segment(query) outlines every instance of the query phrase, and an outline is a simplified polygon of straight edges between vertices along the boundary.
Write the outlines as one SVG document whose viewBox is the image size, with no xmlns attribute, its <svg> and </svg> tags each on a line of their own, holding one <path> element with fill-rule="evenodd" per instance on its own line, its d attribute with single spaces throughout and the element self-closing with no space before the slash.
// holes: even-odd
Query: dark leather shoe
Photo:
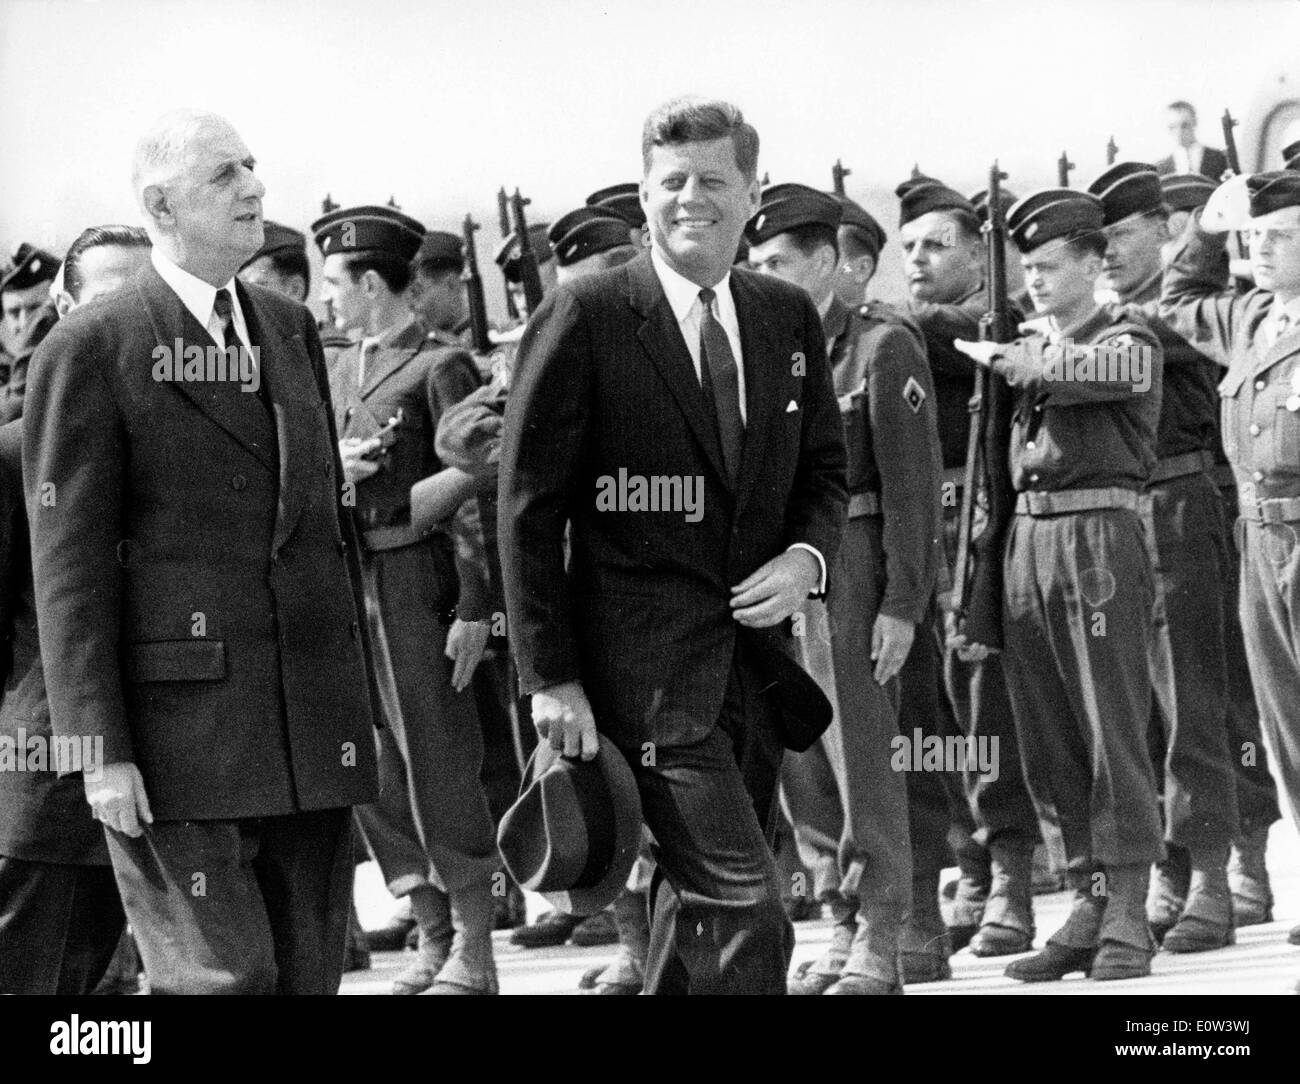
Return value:
<svg viewBox="0 0 1300 1084">
<path fill-rule="evenodd" d="M 408 934 L 416 932 L 416 924 L 414 918 L 404 918 L 396 920 L 385 927 L 375 930 L 361 930 L 361 938 L 366 949 L 372 952 L 381 951 L 399 951 L 406 945 Z"/>
<path fill-rule="evenodd" d="M 980 927 L 970 944 L 972 955 L 983 958 L 1021 954 L 1032 950 L 1033 942 L 1033 933 L 1024 931 L 1017 928 L 991 923 L 986 923 Z"/>
<path fill-rule="evenodd" d="M 574 946 L 589 947 L 618 944 L 618 931 L 612 911 L 605 910 L 583 919 L 574 929 L 569 939 Z"/>
<path fill-rule="evenodd" d="M 1149 976 L 1151 972 L 1151 960 L 1153 953 L 1138 947 L 1121 942 L 1105 940 L 1101 944 L 1093 961 L 1089 977 L 1096 981 L 1110 981 Z"/>
<path fill-rule="evenodd" d="M 1024 982 L 1038 982 L 1059 981 L 1072 972 L 1081 971 L 1087 976 L 1093 965 L 1094 949 L 1063 946 L 1050 941 L 1035 955 L 1010 963 L 1004 972 L 1007 977 Z"/>
<path fill-rule="evenodd" d="M 842 960 L 839 967 L 832 969 L 833 965 L 823 960 L 817 962 L 821 970 L 812 970 L 815 961 L 807 961 L 801 964 L 787 981 L 787 994 L 794 996 L 814 996 L 823 994 L 838 981 L 842 967 Z"/>
<path fill-rule="evenodd" d="M 408 996 L 422 994 L 433 986 L 436 978 L 449 957 L 451 945 L 450 939 L 427 942 L 418 950 L 416 958 L 392 980 L 391 993 L 400 996 Z"/>
<path fill-rule="evenodd" d="M 905 985 L 913 985 L 948 980 L 952 978 L 951 966 L 946 956 L 939 952 L 901 952 L 900 957 L 902 973 L 902 980 Z"/>
<path fill-rule="evenodd" d="M 510 938 L 511 943 L 526 948 L 552 947 L 564 944 L 582 921 L 582 917 L 570 915 L 557 911 L 551 911 L 544 914 L 533 924 L 516 928 Z"/>
<path fill-rule="evenodd" d="M 1161 944 L 1162 950 L 1173 953 L 1193 953 L 1214 950 L 1235 943 L 1234 927 L 1208 921 L 1195 915 L 1185 914 L 1165 936 Z"/>
<path fill-rule="evenodd" d="M 890 982 L 877 977 L 854 973 L 843 973 L 835 982 L 824 991 L 825 996 L 868 996 L 903 995 L 903 985 L 896 981 Z"/>
<path fill-rule="evenodd" d="M 950 925 L 947 929 L 953 952 L 957 952 L 969 945 L 981 927 L 977 925 L 962 925 L 958 926 Z"/>
</svg>

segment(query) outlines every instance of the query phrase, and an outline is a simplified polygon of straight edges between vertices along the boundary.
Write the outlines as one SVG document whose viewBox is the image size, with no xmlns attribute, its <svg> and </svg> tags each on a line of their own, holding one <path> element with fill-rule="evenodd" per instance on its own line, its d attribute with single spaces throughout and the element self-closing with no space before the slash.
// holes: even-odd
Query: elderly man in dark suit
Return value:
<svg viewBox="0 0 1300 1084">
<path fill-rule="evenodd" d="M 743 228 L 758 208 L 757 133 L 730 103 L 677 98 L 658 108 L 644 123 L 642 196 L 653 248 L 629 263 L 557 289 L 530 321 L 517 360 L 501 456 L 500 549 L 522 692 L 531 694 L 534 724 L 551 745 L 570 756 L 595 757 L 598 726 L 632 764 L 659 863 L 646 974 L 647 992 L 783 993 L 792 937 L 767 839 L 787 715 L 777 698 L 791 643 L 781 627 L 810 593 L 822 592 L 840 541 L 846 506 L 844 439 L 817 311 L 803 290 L 732 266 Z"/>
<path fill-rule="evenodd" d="M 154 992 L 334 993 L 340 980 L 351 870 L 348 808 L 377 794 L 371 720 L 376 717 L 352 524 L 341 508 L 342 477 L 319 338 L 308 310 L 272 292 L 233 281 L 235 272 L 263 244 L 262 186 L 248 148 L 226 120 L 185 110 L 163 117 L 137 147 L 132 180 L 154 243 L 150 263 L 113 295 L 62 320 L 34 357 L 24 419 L 23 469 L 32 534 L 37 615 L 54 733 L 102 742 L 103 773 L 85 779 L 86 798 L 106 832 L 116 879 Z"/>
</svg>

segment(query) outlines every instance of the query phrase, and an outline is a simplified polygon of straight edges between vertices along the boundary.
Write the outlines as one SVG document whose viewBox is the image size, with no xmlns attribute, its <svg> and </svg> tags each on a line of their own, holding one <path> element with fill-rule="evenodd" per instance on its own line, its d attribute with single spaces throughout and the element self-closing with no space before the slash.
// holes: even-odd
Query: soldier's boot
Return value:
<svg viewBox="0 0 1300 1084">
<path fill-rule="evenodd" d="M 450 954 L 427 993 L 435 995 L 494 995 L 500 992 L 491 939 L 494 922 L 494 904 L 489 881 L 485 880 L 451 893 L 452 916 L 454 931 Z"/>
<path fill-rule="evenodd" d="M 900 945 L 903 984 L 908 985 L 947 980 L 951 978 L 949 958 L 954 950 L 939 908 L 937 888 L 937 875 L 932 872 L 914 877 L 912 883 L 912 910 L 900 934 Z"/>
<path fill-rule="evenodd" d="M 1146 903 L 1146 911 L 1152 934 L 1159 945 L 1178 921 L 1186 904 L 1186 899 L 1190 884 L 1191 870 L 1190 852 L 1184 847 L 1170 842 L 1167 846 L 1167 858 L 1155 865 L 1154 874 L 1150 879 L 1149 891 Z"/>
<path fill-rule="evenodd" d="M 1049 894 L 1065 890 L 1067 886 L 1065 872 L 1054 867 L 1047 846 L 1040 843 L 1033 848 L 1032 875 L 1032 895 Z"/>
<path fill-rule="evenodd" d="M 970 945 L 972 954 L 979 957 L 992 957 L 1024 953 L 1032 948 L 1035 931 L 1032 902 L 1032 880 L 1033 850 L 1027 847 L 1018 848 L 996 843 L 990 846 L 992 861 L 992 884 L 981 925 Z"/>
<path fill-rule="evenodd" d="M 391 992 L 396 995 L 417 995 L 429 989 L 449 956 L 454 932 L 449 897 L 431 884 L 413 890 L 408 897 L 418 936 L 415 960 L 402 971 L 393 981 Z"/>
<path fill-rule="evenodd" d="M 900 945 L 903 924 L 899 908 L 895 905 L 866 904 L 862 908 L 847 958 L 837 980 L 825 990 L 825 995 L 846 996 L 901 995 L 903 991 Z"/>
<path fill-rule="evenodd" d="M 638 994 L 643 990 L 650 931 L 646 893 L 626 889 L 614 900 L 613 909 L 619 940 L 619 948 L 614 960 L 604 968 L 595 968 L 585 973 L 578 987 L 585 993 L 608 996 L 625 996 Z"/>
<path fill-rule="evenodd" d="M 1269 830 L 1264 826 L 1243 833 L 1233 841 L 1228 868 L 1228 876 L 1232 900 L 1233 922 L 1238 927 L 1265 923 L 1273 920 L 1273 896 L 1266 860 L 1266 853 Z"/>
<path fill-rule="evenodd" d="M 787 991 L 789 995 L 804 996 L 821 995 L 838 980 L 849 954 L 858 926 L 856 900 L 847 899 L 837 893 L 828 902 L 833 921 L 831 942 L 818 960 L 801 963 L 787 981 Z"/>
<path fill-rule="evenodd" d="M 1006 976 L 1023 982 L 1059 981 L 1072 972 L 1081 971 L 1086 974 L 1090 973 L 1097 948 L 1106 902 L 1105 896 L 1096 893 L 1095 869 L 1067 871 L 1067 881 L 1074 893 L 1071 910 L 1064 924 L 1048 941 L 1039 953 L 1012 962 L 1005 970 Z"/>
<path fill-rule="evenodd" d="M 1105 904 L 1099 936 L 1100 943 L 1090 971 L 1090 978 L 1097 981 L 1119 980 L 1146 976 L 1151 973 L 1151 959 L 1157 948 L 1149 926 L 1146 903 L 1151 875 L 1150 866 L 1143 864 L 1106 866 L 1105 871 Z"/>
<path fill-rule="evenodd" d="M 1194 854 L 1186 905 L 1178 922 L 1165 936 L 1161 947 L 1171 953 L 1192 953 L 1212 950 L 1234 943 L 1232 896 L 1226 868 L 1228 847 L 1199 849 Z"/>
<path fill-rule="evenodd" d="M 988 851 L 980 847 L 976 854 L 959 854 L 958 858 L 961 874 L 954 886 L 951 916 L 947 929 L 953 952 L 959 951 L 970 943 L 981 925 L 992 882 L 991 859 Z"/>
</svg>

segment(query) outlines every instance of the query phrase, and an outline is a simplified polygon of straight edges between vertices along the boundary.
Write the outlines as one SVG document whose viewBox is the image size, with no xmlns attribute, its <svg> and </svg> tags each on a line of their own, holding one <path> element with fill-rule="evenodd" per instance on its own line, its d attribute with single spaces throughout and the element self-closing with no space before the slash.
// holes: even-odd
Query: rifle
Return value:
<svg viewBox="0 0 1300 1084">
<path fill-rule="evenodd" d="M 515 233 L 519 250 L 520 277 L 530 315 L 536 312 L 543 299 L 543 290 L 539 274 L 537 257 L 533 246 L 523 208 L 532 201 L 523 197 L 517 187 L 514 195 L 510 198 Z"/>
<path fill-rule="evenodd" d="M 509 236 L 511 232 L 508 199 L 506 192 L 503 186 L 498 191 L 497 195 L 499 226 L 499 231 L 503 239 Z M 506 307 L 509 318 L 513 320 L 519 317 L 518 309 L 507 282 L 505 288 Z"/>
<path fill-rule="evenodd" d="M 321 211 L 322 215 L 330 213 L 339 208 L 340 204 L 332 200 L 331 195 L 327 193 L 321 205 Z"/>
<path fill-rule="evenodd" d="M 1232 116 L 1229 109 L 1225 108 L 1221 121 L 1223 135 L 1225 147 L 1225 155 L 1229 170 L 1233 176 L 1238 176 L 1242 173 L 1239 154 L 1235 138 L 1234 129 L 1239 122 Z M 1249 249 L 1241 233 L 1234 231 L 1235 245 L 1238 257 L 1243 259 L 1249 257 Z M 1221 181 L 1225 178 L 1217 178 Z"/>
<path fill-rule="evenodd" d="M 1011 415 L 1010 390 L 983 366 L 975 365 L 974 390 L 969 407 L 971 415 L 959 523 L 954 590 L 954 604 L 958 630 L 972 643 L 1001 648 L 1002 549 L 1013 506 L 1008 463 Z M 1006 177 L 995 162 L 990 170 L 988 188 L 988 217 L 982 228 L 986 245 L 986 294 L 989 306 L 979 325 L 979 340 L 1003 343 L 1014 339 L 1006 279 L 1006 226 L 1000 184 Z M 978 538 L 973 537 L 977 490 L 983 492 L 988 519 Z"/>
<path fill-rule="evenodd" d="M 1060 188 L 1069 188 L 1069 172 L 1075 168 L 1075 164 L 1069 160 L 1067 152 L 1063 150 L 1057 163 L 1058 173 L 1058 183 Z"/>
<path fill-rule="evenodd" d="M 834 194 L 841 197 L 846 197 L 844 178 L 852 173 L 851 169 L 844 167 L 840 159 L 837 159 L 832 169 L 833 187 Z"/>
<path fill-rule="evenodd" d="M 1115 163 L 1119 149 L 1112 134 L 1109 138 L 1106 148 L 1106 161 L 1108 167 Z"/>
<path fill-rule="evenodd" d="M 469 310 L 473 349 L 480 354 L 487 355 L 492 350 L 482 278 L 478 268 L 474 231 L 480 228 L 468 212 L 463 221 L 462 269 L 461 279 L 465 284 Z"/>
</svg>

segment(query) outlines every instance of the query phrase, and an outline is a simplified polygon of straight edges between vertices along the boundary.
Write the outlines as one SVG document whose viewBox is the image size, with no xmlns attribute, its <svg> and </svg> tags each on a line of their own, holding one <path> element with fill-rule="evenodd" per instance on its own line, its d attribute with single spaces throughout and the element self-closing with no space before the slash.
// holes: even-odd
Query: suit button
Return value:
<svg viewBox="0 0 1300 1084">
<path fill-rule="evenodd" d="M 247 478 L 242 474 L 237 474 L 231 478 L 230 483 L 231 487 L 236 491 L 241 491 L 246 488 L 247 482 Z"/>
<path fill-rule="evenodd" d="M 1266 380 L 1260 379 L 1254 383 L 1255 390 L 1262 391 L 1267 387 Z"/>
<path fill-rule="evenodd" d="M 347 550 L 346 543 L 341 539 L 336 541 L 336 546 L 337 552 L 341 555 L 345 555 Z"/>
<path fill-rule="evenodd" d="M 1256 482 L 1260 482 L 1264 480 L 1264 473 L 1258 470 L 1253 473 L 1252 477 Z"/>
<path fill-rule="evenodd" d="M 346 409 L 344 416 L 344 422 L 345 426 L 351 421 L 354 412 L 354 408 L 350 407 Z"/>
<path fill-rule="evenodd" d="M 360 633 L 359 624 L 354 620 L 349 627 L 350 634 L 354 640 L 359 638 Z"/>
<path fill-rule="evenodd" d="M 1035 449 L 1036 445 L 1034 441 L 1029 441 L 1026 445 L 1027 449 L 1031 450 Z"/>
<path fill-rule="evenodd" d="M 1255 436 L 1259 436 L 1261 432 L 1261 427 L 1257 424 L 1252 424 L 1249 429 L 1250 435 Z"/>
<path fill-rule="evenodd" d="M 325 477 L 329 477 L 331 473 L 331 464 L 329 460 L 325 460 L 323 463 L 323 474 Z"/>
<path fill-rule="evenodd" d="M 1033 483 L 1037 483 L 1039 480 L 1039 474 L 1034 473 L 1029 476 L 1029 480 Z"/>
</svg>

